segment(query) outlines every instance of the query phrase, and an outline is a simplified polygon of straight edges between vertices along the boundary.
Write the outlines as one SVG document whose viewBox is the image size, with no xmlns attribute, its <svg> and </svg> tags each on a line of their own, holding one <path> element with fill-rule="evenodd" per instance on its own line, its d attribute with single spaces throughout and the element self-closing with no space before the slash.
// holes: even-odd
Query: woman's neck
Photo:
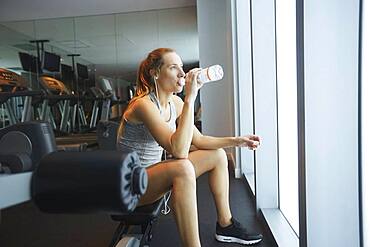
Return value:
<svg viewBox="0 0 370 247">
<path fill-rule="evenodd" d="M 171 96 L 172 98 L 172 93 L 170 93 L 164 92 L 159 90 L 158 95 L 155 96 L 159 97 L 158 100 L 160 105 L 162 109 L 166 109 L 170 100 Z"/>
</svg>

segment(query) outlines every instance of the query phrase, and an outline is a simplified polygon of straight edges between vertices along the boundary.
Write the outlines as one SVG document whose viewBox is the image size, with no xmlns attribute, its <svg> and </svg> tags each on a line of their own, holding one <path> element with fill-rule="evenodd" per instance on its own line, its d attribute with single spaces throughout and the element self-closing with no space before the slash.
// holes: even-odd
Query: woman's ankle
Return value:
<svg viewBox="0 0 370 247">
<path fill-rule="evenodd" d="M 218 224 L 222 227 L 226 227 L 232 224 L 232 217 L 228 218 L 218 219 Z"/>
</svg>

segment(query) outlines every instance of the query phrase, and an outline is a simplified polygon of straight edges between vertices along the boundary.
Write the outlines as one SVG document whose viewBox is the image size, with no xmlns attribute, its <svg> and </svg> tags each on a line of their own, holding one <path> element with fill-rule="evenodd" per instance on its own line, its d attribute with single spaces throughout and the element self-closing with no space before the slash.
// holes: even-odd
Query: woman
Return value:
<svg viewBox="0 0 370 247">
<path fill-rule="evenodd" d="M 123 115 L 119 130 L 117 146 L 119 150 L 128 149 L 135 150 L 138 154 L 143 166 L 147 167 L 148 179 L 148 187 L 146 193 L 141 197 L 139 205 L 151 204 L 172 189 L 171 204 L 182 242 L 184 246 L 201 246 L 199 237 L 196 195 L 196 178 L 209 171 L 209 185 L 213 195 L 217 211 L 216 240 L 224 242 L 236 242 L 244 244 L 250 244 L 260 242 L 263 236 L 259 234 L 249 234 L 232 216 L 229 205 L 229 180 L 227 156 L 222 148 L 237 146 L 245 146 L 255 150 L 259 145 L 259 137 L 253 135 L 242 137 L 225 137 L 221 138 L 202 135 L 194 126 L 194 103 L 199 89 L 202 85 L 196 79 L 201 69 L 194 69 L 185 74 L 182 68 L 183 65 L 181 59 L 174 50 L 167 48 L 159 48 L 149 53 L 147 57 L 140 65 L 138 73 L 136 93 Z M 163 148 L 175 158 L 161 162 Z M 182 91 L 184 86 L 186 95 L 184 101 L 174 94 Z M 190 152 L 190 148 L 194 146 L 196 150 Z"/>
</svg>

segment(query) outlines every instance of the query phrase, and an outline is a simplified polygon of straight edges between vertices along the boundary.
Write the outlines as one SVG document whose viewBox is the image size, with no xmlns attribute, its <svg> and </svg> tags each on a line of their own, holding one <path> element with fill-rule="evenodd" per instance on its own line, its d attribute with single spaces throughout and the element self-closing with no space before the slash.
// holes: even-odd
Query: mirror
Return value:
<svg viewBox="0 0 370 247">
<path fill-rule="evenodd" d="M 71 54 L 81 54 L 74 58 L 75 64 L 79 63 L 88 67 L 88 86 L 95 86 L 100 77 L 107 77 L 112 79 L 115 89 L 125 87 L 136 80 L 136 70 L 139 63 L 149 51 L 159 47 L 170 47 L 176 50 L 183 59 L 184 65 L 197 63 L 199 57 L 196 12 L 196 7 L 181 8 L 147 11 L 105 15 L 65 18 L 0 23 L 0 33 L 3 37 L 0 42 L 0 68 L 5 68 L 24 75 L 30 82 L 32 88 L 38 88 L 32 80 L 30 75 L 23 70 L 18 53 L 23 52 L 37 57 L 37 45 L 31 40 L 49 40 L 43 43 L 45 51 L 59 55 L 62 63 L 73 67 Z M 60 75 L 47 73 L 60 79 Z M 127 97 L 126 92 L 122 92 L 123 96 Z"/>
</svg>

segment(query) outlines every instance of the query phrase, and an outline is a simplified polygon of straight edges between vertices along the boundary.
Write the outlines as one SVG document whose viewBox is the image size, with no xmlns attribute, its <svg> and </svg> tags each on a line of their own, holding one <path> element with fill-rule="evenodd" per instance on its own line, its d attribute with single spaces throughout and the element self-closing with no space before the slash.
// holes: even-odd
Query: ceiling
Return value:
<svg viewBox="0 0 370 247">
<path fill-rule="evenodd" d="M 183 59 L 184 63 L 195 63 L 199 58 L 196 8 L 193 1 L 123 1 L 119 2 L 126 2 L 131 9 L 140 9 L 140 11 L 101 15 L 32 20 L 28 21 L 14 21 L 0 22 L 0 67 L 20 67 L 17 52 L 26 50 L 31 53 L 35 53 L 34 47 L 28 41 L 34 39 L 47 39 L 51 41 L 46 45 L 46 49 L 62 56 L 63 63 L 71 64 L 70 57 L 65 56 L 70 53 L 81 53 L 78 62 L 86 64 L 93 64 L 97 73 L 109 76 L 118 74 L 122 77 L 131 77 L 135 75 L 138 63 L 144 58 L 149 51 L 158 47 L 170 47 L 175 49 Z M 145 8 L 153 9 L 151 2 L 162 3 L 157 6 L 164 9 L 145 10 Z M 175 2 L 179 5 L 185 5 L 191 2 L 193 6 L 169 8 Z M 2 7 L 0 16 L 4 10 Z"/>
<path fill-rule="evenodd" d="M 119 13 L 125 13 L 142 11 L 186 7 L 196 5 L 196 0 L 103 0 L 52 0 L 44 1 L 46 0 L 1 0 L 0 17 L 0 22 L 9 21 L 32 20 L 38 19 L 53 18 L 70 17 L 96 15 Z"/>
</svg>

